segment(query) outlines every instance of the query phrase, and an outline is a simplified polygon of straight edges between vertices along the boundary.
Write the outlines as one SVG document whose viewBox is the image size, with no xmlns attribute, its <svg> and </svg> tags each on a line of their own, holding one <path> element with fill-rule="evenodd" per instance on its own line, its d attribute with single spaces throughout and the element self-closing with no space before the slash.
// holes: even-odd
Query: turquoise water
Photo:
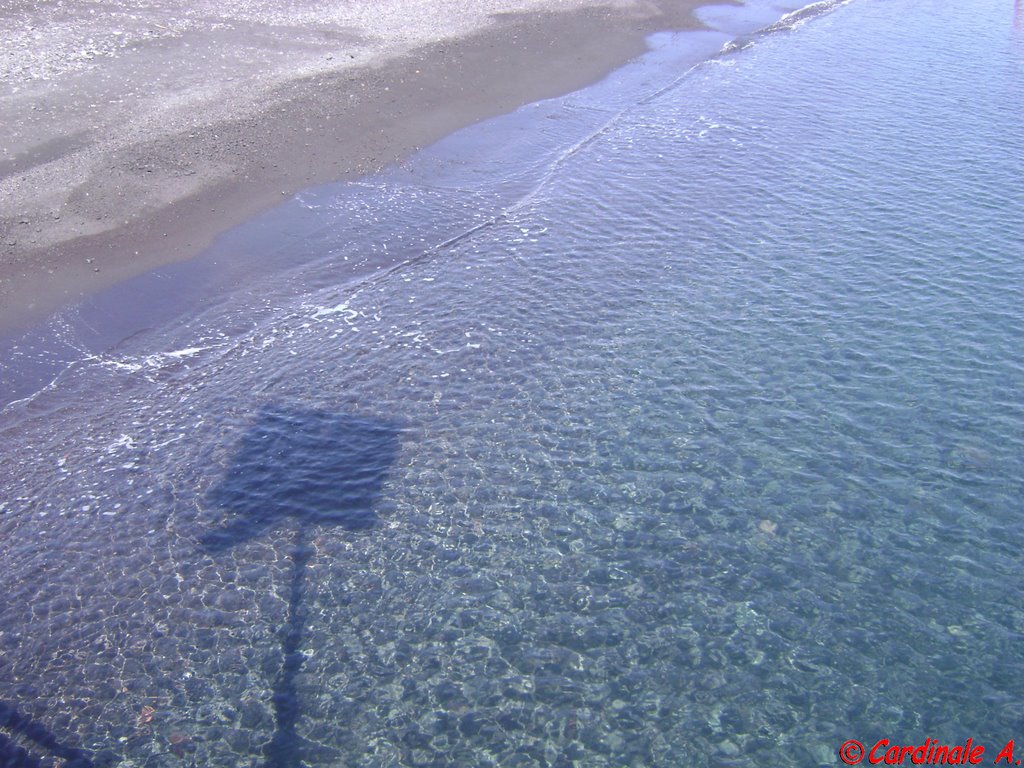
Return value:
<svg viewBox="0 0 1024 768">
<path fill-rule="evenodd" d="M 743 38 L 691 70 L 694 55 L 719 48 L 734 31 L 712 11 L 725 33 L 656 38 L 657 52 L 599 86 L 462 133 L 380 177 L 305 193 L 270 219 L 226 238 L 220 255 L 246 250 L 278 265 L 168 321 L 96 352 L 98 308 L 58 319 L 67 347 L 91 350 L 47 388 L 3 412 L 0 519 L 0 700 L 94 763 L 133 766 L 832 766 L 845 739 L 985 744 L 987 761 L 1022 730 L 1024 482 L 1024 34 L 1012 4 L 854 0 Z M 0 716 L 0 748 L 21 748 L 51 765 L 55 749 Z"/>
</svg>

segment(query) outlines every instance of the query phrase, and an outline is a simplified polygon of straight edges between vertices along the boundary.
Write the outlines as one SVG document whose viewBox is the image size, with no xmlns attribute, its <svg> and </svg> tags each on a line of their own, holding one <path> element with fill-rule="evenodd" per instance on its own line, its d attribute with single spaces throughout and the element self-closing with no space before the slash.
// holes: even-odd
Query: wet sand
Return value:
<svg viewBox="0 0 1024 768">
<path fill-rule="evenodd" d="M 155 267 L 194 256 L 220 234 L 302 188 L 377 170 L 467 124 L 587 85 L 645 49 L 644 37 L 653 31 L 698 26 L 691 15 L 696 0 L 622 0 L 603 6 L 580 0 L 483 0 L 468 6 L 443 0 L 393 2 L 384 12 L 370 2 L 294 5 L 285 12 L 270 4 L 197 2 L 185 10 L 160 0 L 140 14 L 127 0 L 73 6 L 16 0 L 0 11 L 0 36 L 8 43 L 0 74 L 0 333 L 16 330 L 75 300 Z"/>
</svg>

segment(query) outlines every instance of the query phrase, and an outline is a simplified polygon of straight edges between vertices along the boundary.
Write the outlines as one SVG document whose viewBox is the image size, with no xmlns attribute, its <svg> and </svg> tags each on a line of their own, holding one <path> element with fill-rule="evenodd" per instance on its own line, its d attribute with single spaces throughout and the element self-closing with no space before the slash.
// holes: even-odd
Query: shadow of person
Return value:
<svg viewBox="0 0 1024 768">
<path fill-rule="evenodd" d="M 202 548 L 210 554 L 222 553 L 259 536 L 289 524 L 294 530 L 288 617 L 281 634 L 283 658 L 281 672 L 274 685 L 272 702 L 275 714 L 275 733 L 264 749 L 266 768 L 296 768 L 302 765 L 303 742 L 296 730 L 302 711 L 295 684 L 305 658 L 302 652 L 306 619 L 303 602 L 307 567 L 314 553 L 310 545 L 311 529 L 335 525 L 354 531 L 371 528 L 377 519 L 374 509 L 387 475 L 399 452 L 398 426 L 377 419 L 341 413 L 268 405 L 260 411 L 252 427 L 241 438 L 233 461 L 222 480 L 208 492 L 207 503 L 226 517 L 223 524 L 200 539 Z"/>
<path fill-rule="evenodd" d="M 96 768 L 96 766 L 110 764 L 104 758 L 96 764 L 86 751 L 66 745 L 60 742 L 55 734 L 48 730 L 45 726 L 20 712 L 12 705 L 4 701 L 0 701 L 0 728 L 14 734 L 20 735 L 26 743 L 30 743 L 59 759 L 65 768 Z M 40 768 L 44 762 L 30 753 L 28 748 L 17 743 L 0 731 L 0 768 Z"/>
</svg>

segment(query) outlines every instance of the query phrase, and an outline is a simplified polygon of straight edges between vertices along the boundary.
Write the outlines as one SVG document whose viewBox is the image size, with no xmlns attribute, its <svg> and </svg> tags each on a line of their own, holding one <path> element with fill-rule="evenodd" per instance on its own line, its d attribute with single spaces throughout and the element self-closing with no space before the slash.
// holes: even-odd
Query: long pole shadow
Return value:
<svg viewBox="0 0 1024 768">
<path fill-rule="evenodd" d="M 296 730 L 301 715 L 301 711 L 296 682 L 305 660 L 302 650 L 306 621 L 306 610 L 303 603 L 306 581 L 306 570 L 313 553 L 309 543 L 309 534 L 305 525 L 299 525 L 295 533 L 292 558 L 292 574 L 288 605 L 288 617 L 282 633 L 282 647 L 283 659 L 282 668 L 273 688 L 272 702 L 275 714 L 276 729 L 271 740 L 265 747 L 266 768 L 291 768 L 302 764 L 302 741 Z"/>
<path fill-rule="evenodd" d="M 303 713 L 297 683 L 305 658 L 302 647 L 306 638 L 308 613 L 305 603 L 308 567 L 314 555 L 309 541 L 314 527 L 340 526 L 353 531 L 370 529 L 376 522 L 374 507 L 386 476 L 398 453 L 398 429 L 395 425 L 371 418 L 270 405 L 261 410 L 254 424 L 241 439 L 234 460 L 221 482 L 209 491 L 208 502 L 227 516 L 223 526 L 202 538 L 203 549 L 211 553 L 223 552 L 290 522 L 294 525 L 287 619 L 281 630 L 282 666 L 271 690 L 276 729 L 264 748 L 265 768 L 302 768 L 305 746 L 298 730 Z"/>
</svg>

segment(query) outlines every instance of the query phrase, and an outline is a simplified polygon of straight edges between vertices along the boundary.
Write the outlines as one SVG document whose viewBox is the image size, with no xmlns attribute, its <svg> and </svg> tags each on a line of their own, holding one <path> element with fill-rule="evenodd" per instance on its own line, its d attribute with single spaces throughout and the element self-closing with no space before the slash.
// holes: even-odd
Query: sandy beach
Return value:
<svg viewBox="0 0 1024 768">
<path fill-rule="evenodd" d="M 763 0 L 695 9 L 703 29 L 642 35 L 687 22 L 651 6 L 527 6 L 499 19 L 424 6 L 433 17 L 398 16 L 278 17 L 170 14 L 113 22 L 112 0 L 72 0 L 74 36 L 55 5 L 2 0 L 4 67 L 18 61 L 1 176 L 9 218 L 11 318 L 141 269 L 201 252 L 116 283 L 0 341 L 0 760 L 2 768 L 673 768 L 678 766 L 816 768 L 901 749 L 1006 751 L 1021 724 L 1024 528 L 1024 127 L 1019 114 L 1024 41 L 1009 4 Z M 37 8 L 35 25 L 11 21 L 13 2 Z M 651 50 L 600 76 L 646 43 Z M 597 80 L 556 98 L 527 100 Z"/>
<path fill-rule="evenodd" d="M 469 5 L 441 0 L 400 0 L 383 9 L 368 1 L 296 5 L 283 9 L 267 2 L 189 3 L 187 7 L 161 0 L 141 10 L 125 0 L 103 3 L 9 2 L 0 13 L 0 35 L 5 43 L 0 73 L 0 331 L 14 331 L 79 298 L 160 265 L 194 257 L 218 235 L 302 188 L 371 171 L 393 162 L 463 126 L 535 100 L 581 88 L 645 49 L 644 36 L 655 30 L 694 27 L 694 0 L 621 0 L 600 4 L 583 0 L 482 0 Z"/>
</svg>

